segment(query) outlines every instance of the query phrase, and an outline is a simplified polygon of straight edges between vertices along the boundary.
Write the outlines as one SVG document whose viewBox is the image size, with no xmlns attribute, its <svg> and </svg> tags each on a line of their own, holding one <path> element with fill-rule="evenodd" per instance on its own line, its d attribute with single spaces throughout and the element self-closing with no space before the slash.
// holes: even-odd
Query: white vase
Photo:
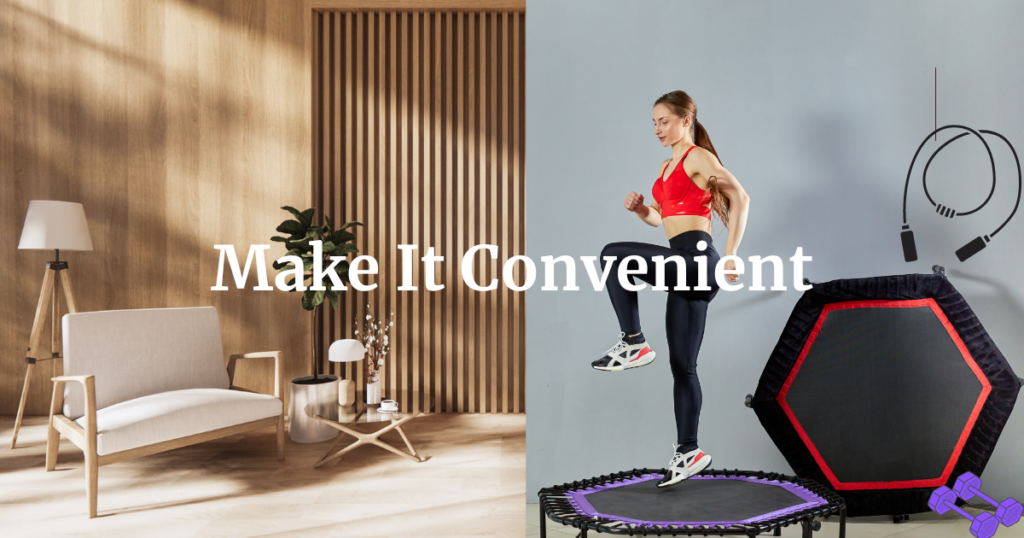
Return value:
<svg viewBox="0 0 1024 538">
<path fill-rule="evenodd" d="M 372 382 L 367 383 L 366 391 L 365 394 L 366 404 L 371 405 L 375 405 L 381 403 L 381 384 L 379 375 L 375 375 Z"/>
</svg>

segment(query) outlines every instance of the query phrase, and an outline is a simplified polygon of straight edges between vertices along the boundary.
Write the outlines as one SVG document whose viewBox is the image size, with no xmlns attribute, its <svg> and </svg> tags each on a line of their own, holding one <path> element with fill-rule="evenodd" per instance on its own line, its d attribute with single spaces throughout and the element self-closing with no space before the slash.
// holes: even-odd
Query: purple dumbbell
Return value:
<svg viewBox="0 0 1024 538">
<path fill-rule="evenodd" d="M 970 472 L 966 472 L 958 477 L 952 489 L 962 500 L 967 501 L 976 496 L 996 507 L 996 517 L 1007 527 L 1012 525 L 1019 521 L 1022 513 L 1022 504 L 1011 497 L 1000 503 L 984 494 L 978 489 L 981 485 L 981 479 Z"/>
<path fill-rule="evenodd" d="M 955 505 L 956 493 L 946 486 L 941 486 L 934 490 L 930 497 L 928 505 L 933 510 L 940 514 L 953 510 L 972 522 L 970 529 L 971 534 L 978 538 L 991 538 L 997 530 L 1000 522 L 996 517 L 989 513 L 983 512 L 976 517 L 972 516 Z"/>
</svg>

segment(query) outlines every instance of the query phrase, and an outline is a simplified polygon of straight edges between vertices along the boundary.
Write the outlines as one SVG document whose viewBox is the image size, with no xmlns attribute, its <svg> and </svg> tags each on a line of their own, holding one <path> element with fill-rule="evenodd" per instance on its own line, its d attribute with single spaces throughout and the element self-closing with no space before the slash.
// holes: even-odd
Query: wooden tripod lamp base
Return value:
<svg viewBox="0 0 1024 538">
<path fill-rule="evenodd" d="M 25 358 L 27 369 L 10 447 L 15 448 L 25 409 L 34 366 L 40 361 L 53 361 L 53 377 L 57 376 L 56 365 L 61 357 L 60 310 L 57 288 L 62 288 L 68 312 L 75 314 L 78 310 L 71 284 L 67 262 L 60 261 L 60 250 L 89 251 L 93 249 L 82 204 L 73 202 L 42 200 L 32 200 L 29 205 L 18 248 L 33 250 L 55 250 L 56 261 L 47 262 Z M 48 309 L 52 313 L 51 328 L 51 352 L 44 356 L 41 349 L 41 335 Z M 52 303 L 52 310 L 47 303 Z"/>
<path fill-rule="evenodd" d="M 41 290 L 30 335 L 30 340 L 25 359 L 27 368 L 10 447 L 15 448 L 26 404 L 34 367 L 40 361 L 54 361 L 53 365 L 54 371 L 52 377 L 57 377 L 56 364 L 61 357 L 60 312 L 57 287 L 62 288 L 65 301 L 69 314 L 78 312 L 72 288 L 67 262 L 53 261 L 47 262 Z M 50 356 L 43 357 L 40 349 L 42 332 L 48 308 L 48 303 L 52 303 L 52 313 L 51 328 L 52 336 Z"/>
</svg>

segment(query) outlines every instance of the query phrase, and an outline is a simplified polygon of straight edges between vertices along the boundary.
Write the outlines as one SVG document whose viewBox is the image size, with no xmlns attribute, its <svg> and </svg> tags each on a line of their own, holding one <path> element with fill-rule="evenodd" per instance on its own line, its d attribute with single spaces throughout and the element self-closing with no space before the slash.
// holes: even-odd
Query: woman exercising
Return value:
<svg viewBox="0 0 1024 538">
<path fill-rule="evenodd" d="M 597 370 L 618 371 L 646 365 L 654 360 L 655 354 L 645 340 L 639 322 L 637 292 L 625 289 L 618 280 L 619 264 L 628 261 L 627 266 L 635 272 L 639 256 L 646 264 L 646 272 L 628 274 L 628 281 L 635 286 L 634 276 L 653 286 L 657 285 L 657 260 L 664 264 L 662 286 L 667 288 L 666 326 L 671 370 L 674 378 L 674 407 L 677 429 L 677 442 L 667 475 L 658 483 L 659 487 L 671 486 L 701 471 L 710 464 L 712 458 L 697 447 L 697 429 L 702 395 L 696 372 L 696 361 L 703 337 L 708 304 L 720 290 L 713 273 L 721 256 L 712 244 L 710 229 L 712 210 L 729 230 L 725 255 L 735 255 L 743 233 L 748 214 L 749 197 L 735 177 L 723 167 L 705 129 L 697 120 L 697 108 L 690 96 L 682 91 L 673 91 L 658 98 L 653 109 L 654 132 L 664 146 L 672 146 L 672 158 L 663 162 L 652 190 L 654 203 L 645 207 L 643 195 L 630 191 L 625 200 L 625 207 L 650 226 L 664 225 L 670 247 L 638 242 L 617 242 L 606 245 L 601 254 L 602 269 L 610 262 L 607 287 L 621 330 L 619 342 L 591 365 Z M 735 262 L 727 260 L 723 269 L 735 270 Z M 738 274 L 727 274 L 729 282 L 737 282 Z M 608 262 L 605 256 L 615 256 L 614 261 Z"/>
</svg>

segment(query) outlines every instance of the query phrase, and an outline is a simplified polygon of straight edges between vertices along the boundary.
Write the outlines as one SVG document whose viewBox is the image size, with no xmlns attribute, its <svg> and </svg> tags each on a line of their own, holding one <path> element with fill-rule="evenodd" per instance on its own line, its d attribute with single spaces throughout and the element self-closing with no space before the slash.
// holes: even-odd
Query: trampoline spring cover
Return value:
<svg viewBox="0 0 1024 538">
<path fill-rule="evenodd" d="M 706 470 L 682 483 L 668 489 L 657 488 L 656 483 L 665 473 L 665 469 L 634 469 L 542 489 L 540 495 L 542 510 L 554 521 L 575 527 L 618 534 L 627 534 L 652 532 L 669 535 L 699 533 L 752 535 L 770 531 L 775 528 L 805 520 L 837 514 L 844 517 L 846 502 L 832 491 L 813 481 L 771 472 L 730 470 Z"/>
</svg>

